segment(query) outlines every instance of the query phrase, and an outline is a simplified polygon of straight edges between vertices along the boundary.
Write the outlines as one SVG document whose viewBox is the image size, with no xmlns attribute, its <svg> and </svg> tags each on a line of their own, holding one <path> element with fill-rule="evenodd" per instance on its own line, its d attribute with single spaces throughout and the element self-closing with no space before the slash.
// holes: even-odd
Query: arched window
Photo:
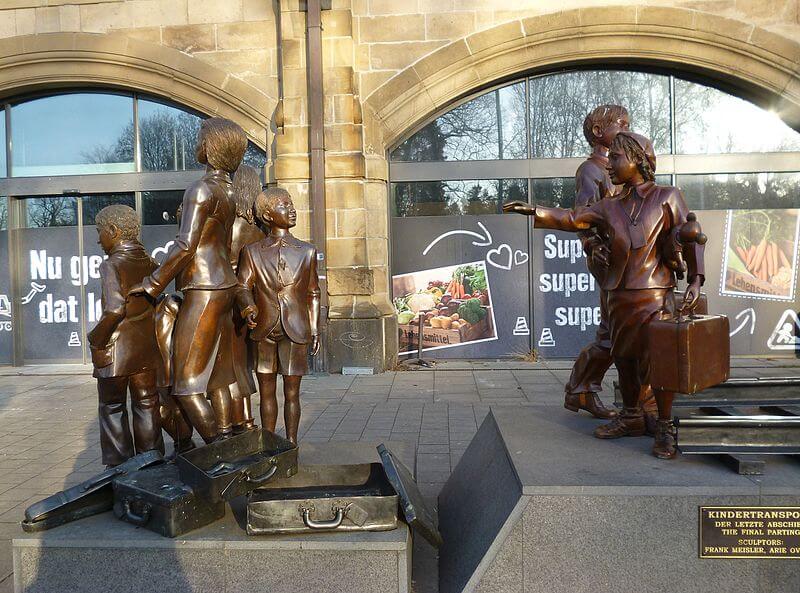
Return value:
<svg viewBox="0 0 800 593">
<path fill-rule="evenodd" d="M 692 209 L 760 208 L 800 207 L 800 133 L 784 124 L 776 115 L 717 89 L 671 75 L 625 71 L 601 70 L 564 72 L 533 77 L 495 89 L 467 101 L 439 116 L 390 151 L 394 214 L 398 216 L 475 212 L 475 208 L 496 212 L 499 202 L 519 198 L 519 186 L 530 182 L 531 193 L 539 203 L 569 205 L 575 192 L 571 175 L 588 150 L 582 131 L 583 117 L 597 105 L 609 103 L 624 105 L 630 113 L 632 129 L 652 138 L 659 157 L 658 174 L 676 176 L 673 182 L 683 188 Z M 502 185 L 496 173 L 501 172 L 507 181 Z"/>
<path fill-rule="evenodd" d="M 195 142 L 204 115 L 154 97 L 115 91 L 82 90 L 19 98 L 0 106 L 0 327 L 0 362 L 85 362 L 90 359 L 84 336 L 98 318 L 100 292 L 98 267 L 103 258 L 94 226 L 95 215 L 107 204 L 126 204 L 136 209 L 142 220 L 142 242 L 158 260 L 176 233 L 176 213 L 185 188 L 199 177 L 202 167 L 195 159 Z M 250 141 L 244 162 L 263 170 L 267 155 Z"/>
<path fill-rule="evenodd" d="M 422 334 L 432 357 L 495 357 L 536 350 L 544 357 L 575 356 L 597 321 L 597 299 L 574 235 L 530 229 L 529 220 L 500 214 L 502 203 L 516 199 L 547 206 L 573 207 L 576 169 L 591 152 L 583 133 L 583 119 L 597 105 L 612 103 L 628 108 L 631 129 L 652 138 L 658 156 L 657 183 L 680 186 L 690 208 L 697 211 L 711 239 L 706 250 L 706 290 L 711 308 L 732 318 L 751 308 L 759 321 L 731 339 L 734 354 L 794 354 L 794 344 L 776 344 L 770 335 L 786 308 L 798 308 L 797 280 L 798 238 L 800 231 L 800 135 L 767 110 L 711 86 L 670 73 L 599 69 L 555 72 L 517 80 L 465 100 L 421 126 L 390 151 L 393 298 L 401 315 L 401 351 L 415 351 L 416 326 L 402 323 L 409 319 L 407 302 L 412 293 L 435 291 L 438 282 L 457 282 L 478 268 L 485 270 L 493 314 L 492 327 L 444 332 L 436 325 Z M 753 258 L 759 246 L 772 257 Z"/>
</svg>

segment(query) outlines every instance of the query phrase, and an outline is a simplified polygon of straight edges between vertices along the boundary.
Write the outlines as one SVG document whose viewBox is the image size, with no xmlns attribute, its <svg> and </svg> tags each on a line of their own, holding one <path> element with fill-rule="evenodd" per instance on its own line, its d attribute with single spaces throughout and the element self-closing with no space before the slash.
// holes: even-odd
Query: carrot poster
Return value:
<svg viewBox="0 0 800 593">
<path fill-rule="evenodd" d="M 760 210 L 742 210 L 728 211 L 726 227 L 726 246 L 723 263 L 723 280 L 721 284 L 721 295 L 751 297 L 790 301 L 794 300 L 795 281 L 797 264 L 798 234 L 800 227 L 800 210 L 793 209 L 785 210 L 764 209 Z"/>
</svg>

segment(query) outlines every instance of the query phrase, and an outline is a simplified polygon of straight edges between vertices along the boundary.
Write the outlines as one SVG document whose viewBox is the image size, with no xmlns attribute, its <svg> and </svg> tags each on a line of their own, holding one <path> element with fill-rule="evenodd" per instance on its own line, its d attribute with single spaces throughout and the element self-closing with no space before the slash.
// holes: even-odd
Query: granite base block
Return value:
<svg viewBox="0 0 800 593">
<path fill-rule="evenodd" d="M 795 593 L 800 590 L 800 559 L 700 559 L 698 548 L 698 506 L 705 505 L 767 506 L 772 505 L 800 506 L 800 464 L 781 458 L 771 459 L 765 476 L 738 476 L 713 458 L 681 457 L 673 461 L 659 461 L 648 454 L 652 440 L 641 438 L 599 442 L 590 436 L 596 422 L 577 415 L 565 414 L 548 406 L 531 406 L 507 410 L 497 408 L 488 416 L 439 497 L 440 530 L 446 542 L 440 553 L 440 593 L 482 592 L 503 593 L 609 593 L 629 590 L 641 593 L 729 591 L 739 593 Z M 500 457 L 484 475 L 475 471 L 472 461 L 483 450 Z"/>
<path fill-rule="evenodd" d="M 169 539 L 118 520 L 109 512 L 37 534 L 19 533 L 12 542 L 15 586 L 17 593 L 70 593 L 101 591 L 105 593 L 259 593 L 278 590 L 282 593 L 409 593 L 411 580 L 412 544 L 409 528 L 401 522 L 398 529 L 382 532 L 316 533 L 287 536 L 247 536 L 244 530 L 246 500 L 242 497 L 233 500 L 222 520 L 177 539 Z M 300 463 L 362 463 L 376 461 L 379 456 L 371 443 L 337 443 L 322 445 L 301 445 Z M 414 446 L 391 442 L 386 445 L 413 470 Z"/>
</svg>

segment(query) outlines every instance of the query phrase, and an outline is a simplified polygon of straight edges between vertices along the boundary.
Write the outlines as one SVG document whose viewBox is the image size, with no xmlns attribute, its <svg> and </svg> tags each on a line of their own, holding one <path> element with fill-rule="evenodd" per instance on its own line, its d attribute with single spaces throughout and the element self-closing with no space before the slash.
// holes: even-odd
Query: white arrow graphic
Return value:
<svg viewBox="0 0 800 593">
<path fill-rule="evenodd" d="M 426 247 L 422 253 L 423 256 L 427 254 L 438 242 L 450 236 L 457 235 L 466 235 L 474 237 L 479 240 L 471 243 L 476 246 L 488 246 L 492 244 L 492 237 L 488 230 L 481 222 L 476 222 L 485 235 L 473 231 L 463 230 L 455 230 L 447 232 L 439 236 L 435 239 Z"/>
<path fill-rule="evenodd" d="M 729 336 L 732 337 L 743 329 L 749 323 L 750 325 L 749 334 L 753 336 L 756 320 L 756 313 L 753 308 L 749 308 L 742 311 L 735 316 L 735 320 L 741 320 L 741 323 L 734 329 L 730 332 Z"/>
</svg>

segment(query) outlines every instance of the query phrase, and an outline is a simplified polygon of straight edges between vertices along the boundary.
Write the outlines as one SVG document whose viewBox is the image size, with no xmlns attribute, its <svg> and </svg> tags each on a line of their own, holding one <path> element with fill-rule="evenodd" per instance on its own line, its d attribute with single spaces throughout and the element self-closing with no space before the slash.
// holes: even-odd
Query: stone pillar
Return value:
<svg viewBox="0 0 800 593">
<path fill-rule="evenodd" d="M 340 372 L 344 366 L 368 367 L 379 373 L 394 363 L 397 351 L 396 321 L 389 294 L 388 257 L 387 163 L 384 155 L 370 155 L 354 73 L 354 47 L 351 10 L 348 1 L 337 1 L 333 9 L 323 11 L 323 67 L 325 106 L 325 171 L 329 313 L 327 343 L 329 372 Z M 276 119 L 279 126 L 276 136 L 275 177 L 277 184 L 291 192 L 298 208 L 298 236 L 308 238 L 310 230 L 308 118 L 306 51 L 306 24 L 305 3 L 281 2 L 283 104 Z"/>
</svg>

